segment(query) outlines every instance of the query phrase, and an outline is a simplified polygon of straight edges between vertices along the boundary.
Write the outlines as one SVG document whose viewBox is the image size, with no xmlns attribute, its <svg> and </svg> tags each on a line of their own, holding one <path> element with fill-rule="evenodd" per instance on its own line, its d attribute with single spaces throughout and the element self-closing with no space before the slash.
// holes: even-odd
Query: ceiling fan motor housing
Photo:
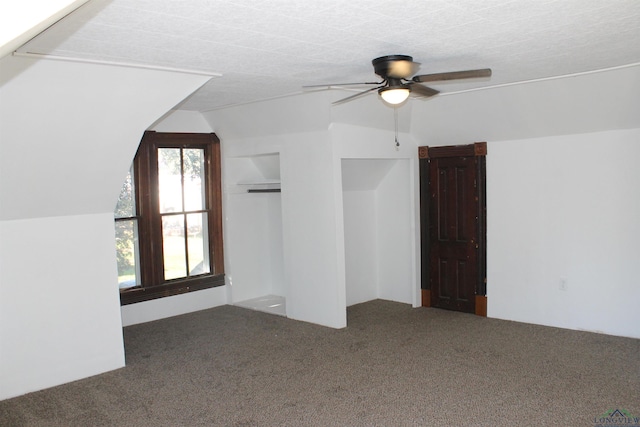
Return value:
<svg viewBox="0 0 640 427">
<path fill-rule="evenodd" d="M 372 60 L 375 74 L 376 74 L 385 79 L 389 78 L 400 79 L 406 78 L 410 76 L 412 72 L 413 58 L 407 55 L 387 55 Z M 401 64 L 406 64 L 406 67 L 401 66 Z"/>
</svg>

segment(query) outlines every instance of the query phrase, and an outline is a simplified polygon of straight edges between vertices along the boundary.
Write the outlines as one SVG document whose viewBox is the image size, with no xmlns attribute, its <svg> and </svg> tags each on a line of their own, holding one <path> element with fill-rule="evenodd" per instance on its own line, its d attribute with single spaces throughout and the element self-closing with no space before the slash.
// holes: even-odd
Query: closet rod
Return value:
<svg viewBox="0 0 640 427">
<path fill-rule="evenodd" d="M 250 193 L 277 193 L 281 192 L 281 189 L 248 189 L 247 192 Z"/>
</svg>

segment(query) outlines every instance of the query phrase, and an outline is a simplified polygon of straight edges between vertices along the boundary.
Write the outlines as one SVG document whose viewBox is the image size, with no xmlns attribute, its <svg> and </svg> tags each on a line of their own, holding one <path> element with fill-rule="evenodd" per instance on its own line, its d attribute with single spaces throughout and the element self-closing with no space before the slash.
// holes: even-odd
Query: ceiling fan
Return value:
<svg viewBox="0 0 640 427">
<path fill-rule="evenodd" d="M 372 88 L 334 102 L 333 105 L 342 104 L 366 95 L 376 90 L 385 102 L 393 105 L 402 104 L 410 95 L 424 98 L 436 95 L 440 92 L 421 83 L 485 77 L 490 77 L 492 73 L 491 69 L 480 69 L 438 73 L 411 76 L 418 70 L 420 64 L 413 61 L 413 57 L 406 55 L 387 55 L 372 60 L 375 74 L 381 77 L 383 81 L 377 82 L 347 83 L 305 86 L 305 88 L 311 88 L 341 86 L 376 85 Z"/>
</svg>

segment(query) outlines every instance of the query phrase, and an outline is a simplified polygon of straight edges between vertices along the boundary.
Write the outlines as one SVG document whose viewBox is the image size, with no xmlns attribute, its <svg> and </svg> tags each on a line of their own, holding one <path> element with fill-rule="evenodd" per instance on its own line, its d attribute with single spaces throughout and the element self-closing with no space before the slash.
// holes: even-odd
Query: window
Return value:
<svg viewBox="0 0 640 427">
<path fill-rule="evenodd" d="M 138 234 L 138 219 L 136 215 L 135 188 L 133 181 L 133 165 L 126 176 L 116 207 L 115 212 L 116 248 L 118 273 L 119 289 L 125 289 L 133 287 L 140 282 Z"/>
<path fill-rule="evenodd" d="M 121 301 L 123 305 L 217 286 L 224 285 L 222 235 L 219 140 L 215 134 L 196 134 L 145 132 L 131 168 L 123 186 L 115 212 L 116 243 Z"/>
</svg>

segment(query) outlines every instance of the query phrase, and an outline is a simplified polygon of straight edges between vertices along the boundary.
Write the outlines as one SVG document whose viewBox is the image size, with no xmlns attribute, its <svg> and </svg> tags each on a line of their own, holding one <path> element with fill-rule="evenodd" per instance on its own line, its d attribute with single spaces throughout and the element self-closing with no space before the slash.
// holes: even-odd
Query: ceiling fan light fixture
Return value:
<svg viewBox="0 0 640 427">
<path fill-rule="evenodd" d="M 486 77 L 490 77 L 493 72 L 489 68 L 417 75 L 413 75 L 418 69 L 420 64 L 413 61 L 413 57 L 406 55 L 385 55 L 372 60 L 374 71 L 382 80 L 378 82 L 346 83 L 335 85 L 339 86 L 374 85 L 376 86 L 333 102 L 332 105 L 339 105 L 367 95 L 376 90 L 386 104 L 395 107 L 399 106 L 405 102 L 410 95 L 414 98 L 429 98 L 439 94 L 439 90 L 423 85 L 422 83 Z M 328 88 L 334 85 L 322 85 Z M 318 86 L 305 86 L 313 88 Z"/>
<path fill-rule="evenodd" d="M 409 88 L 403 86 L 397 87 L 387 87 L 379 89 L 379 94 L 383 100 L 387 103 L 392 105 L 396 105 L 400 104 L 405 101 L 408 97 L 410 92 Z"/>
</svg>

